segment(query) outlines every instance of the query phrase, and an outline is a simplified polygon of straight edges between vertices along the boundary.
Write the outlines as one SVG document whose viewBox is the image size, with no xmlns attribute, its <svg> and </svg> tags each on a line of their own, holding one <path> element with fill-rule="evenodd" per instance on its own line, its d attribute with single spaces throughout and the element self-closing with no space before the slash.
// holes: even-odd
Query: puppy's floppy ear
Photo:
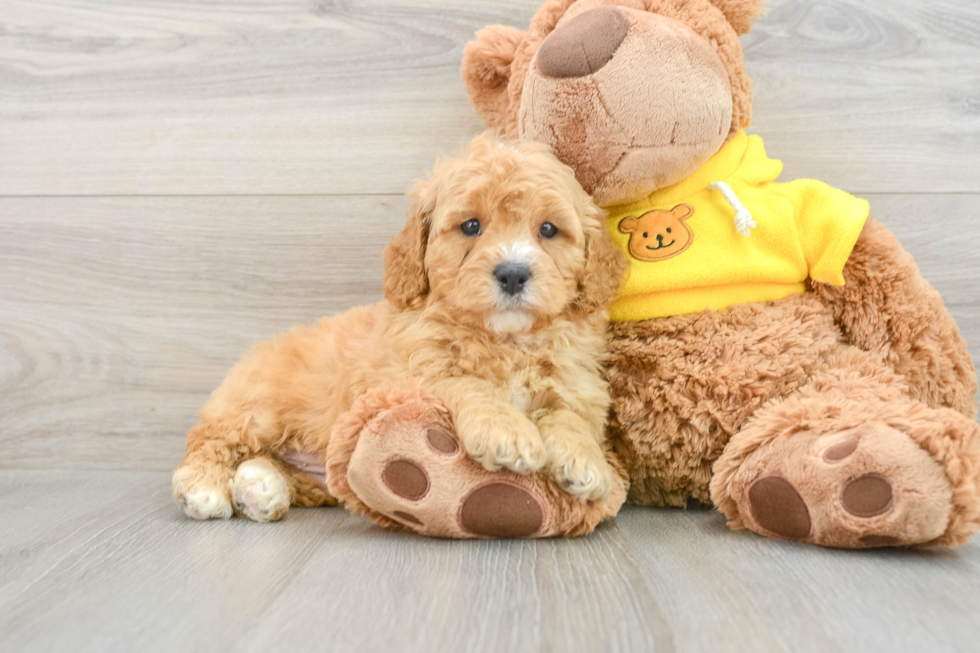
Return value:
<svg viewBox="0 0 980 653">
<path fill-rule="evenodd" d="M 720 9 L 737 34 L 742 35 L 750 31 L 756 18 L 762 13 L 765 0 L 710 0 L 711 4 Z"/>
<path fill-rule="evenodd" d="M 429 221 L 434 202 L 431 181 L 421 181 L 408 193 L 415 201 L 409 210 L 406 224 L 402 231 L 388 244 L 383 253 L 385 273 L 383 287 L 385 298 L 397 309 L 402 310 L 419 305 L 421 300 L 429 293 L 429 285 L 425 265 L 425 256 L 430 226 Z"/>
<path fill-rule="evenodd" d="M 583 275 L 579 285 L 579 296 L 575 303 L 579 310 L 586 313 L 594 312 L 604 308 L 615 298 L 624 279 L 627 263 L 625 256 L 601 226 L 594 224 L 585 226 L 586 248 L 586 263 Z"/>
<path fill-rule="evenodd" d="M 505 127 L 508 113 L 509 99 L 507 90 L 511 75 L 511 67 L 518 49 L 526 36 L 525 32 L 512 27 L 493 25 L 477 32 L 476 38 L 465 46 L 461 69 L 463 79 L 472 103 L 488 127 L 501 130 Z"/>
</svg>

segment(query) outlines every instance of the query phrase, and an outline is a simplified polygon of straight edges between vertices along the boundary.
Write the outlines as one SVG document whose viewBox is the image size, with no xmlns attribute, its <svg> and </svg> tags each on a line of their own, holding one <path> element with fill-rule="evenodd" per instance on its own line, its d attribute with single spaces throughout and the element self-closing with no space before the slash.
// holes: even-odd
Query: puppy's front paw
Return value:
<svg viewBox="0 0 980 653">
<path fill-rule="evenodd" d="M 273 464 L 261 459 L 252 459 L 242 463 L 237 470 L 232 486 L 232 494 L 236 510 L 253 521 L 261 522 L 274 521 L 282 518 L 288 510 L 290 503 L 290 492 L 283 475 Z"/>
<path fill-rule="evenodd" d="M 600 451 L 596 454 L 580 454 L 568 456 L 564 450 L 558 457 L 552 451 L 549 462 L 549 471 L 554 480 L 567 492 L 577 500 L 582 502 L 604 500 L 610 495 L 614 482 L 614 472 Z"/>
<path fill-rule="evenodd" d="M 229 519 L 232 515 L 232 508 L 227 487 L 212 487 L 207 482 L 208 476 L 193 466 L 182 466 L 175 471 L 172 478 L 174 501 L 183 511 L 187 517 L 197 520 L 220 519 Z"/>
<path fill-rule="evenodd" d="M 460 434 L 468 454 L 490 471 L 497 471 L 504 468 L 523 475 L 540 470 L 546 459 L 546 453 L 543 441 L 537 427 L 528 419 L 516 411 L 512 413 L 502 411 L 490 417 L 473 420 L 462 420 Z"/>
</svg>

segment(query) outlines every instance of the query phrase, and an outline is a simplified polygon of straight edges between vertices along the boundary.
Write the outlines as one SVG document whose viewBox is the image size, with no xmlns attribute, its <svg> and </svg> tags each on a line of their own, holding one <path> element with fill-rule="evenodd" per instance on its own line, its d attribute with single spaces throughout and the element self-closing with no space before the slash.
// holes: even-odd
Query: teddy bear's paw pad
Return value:
<svg viewBox="0 0 980 653">
<path fill-rule="evenodd" d="M 456 454 L 460 449 L 459 443 L 455 435 L 448 430 L 439 425 L 431 426 L 426 429 L 426 439 L 430 448 L 435 452 L 450 456 Z"/>
<path fill-rule="evenodd" d="M 384 412 L 361 434 L 347 469 L 347 481 L 359 500 L 373 511 L 417 533 L 434 536 L 465 538 L 508 538 L 533 536 L 541 532 L 548 512 L 524 478 L 509 472 L 491 472 L 465 454 L 459 437 L 444 424 L 428 421 L 433 417 L 409 405 Z"/>
<path fill-rule="evenodd" d="M 505 482 L 491 482 L 473 489 L 462 501 L 459 511 L 459 526 L 467 532 L 480 537 L 507 538 L 520 538 L 532 536 L 539 531 L 544 521 L 544 511 L 539 501 L 532 493 L 520 486 Z"/>
<path fill-rule="evenodd" d="M 848 481 L 843 488 L 840 499 L 845 510 L 854 516 L 868 518 L 883 514 L 893 506 L 893 493 L 891 485 L 882 477 L 876 474 L 868 474 Z"/>
<path fill-rule="evenodd" d="M 392 516 L 398 521 L 414 527 L 425 527 L 424 523 L 413 515 L 404 511 L 396 510 L 392 512 Z"/>
<path fill-rule="evenodd" d="M 811 535 L 812 523 L 808 509 L 801 495 L 788 480 L 778 475 L 768 475 L 760 478 L 753 482 L 748 489 L 747 496 L 752 517 L 761 527 L 775 534 L 790 540 L 805 540 Z"/>
<path fill-rule="evenodd" d="M 885 535 L 868 534 L 861 536 L 860 541 L 862 548 L 896 547 L 905 544 L 897 537 Z"/>
<path fill-rule="evenodd" d="M 400 497 L 413 501 L 421 499 L 429 492 L 430 482 L 428 475 L 421 465 L 410 460 L 404 459 L 397 459 L 388 462 L 382 472 L 382 480 L 391 491 Z"/>
<path fill-rule="evenodd" d="M 262 460 L 248 460 L 239 466 L 232 484 L 232 496 L 236 510 L 241 514 L 256 522 L 266 522 L 281 519 L 288 510 L 290 502 L 290 493 L 284 477 L 272 464 Z"/>
<path fill-rule="evenodd" d="M 853 453 L 857 449 L 859 442 L 858 437 L 848 437 L 832 445 L 825 450 L 822 456 L 823 461 L 830 464 L 835 464 L 841 462 Z"/>
</svg>

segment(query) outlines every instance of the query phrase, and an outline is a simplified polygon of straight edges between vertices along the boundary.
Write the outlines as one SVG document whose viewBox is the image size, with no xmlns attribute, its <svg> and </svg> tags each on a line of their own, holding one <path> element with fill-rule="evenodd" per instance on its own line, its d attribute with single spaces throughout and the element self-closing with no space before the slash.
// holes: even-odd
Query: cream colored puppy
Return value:
<svg viewBox="0 0 980 653">
<path fill-rule="evenodd" d="M 284 451 L 297 449 L 323 455 L 334 422 L 361 394 L 384 383 L 417 379 L 450 410 L 466 452 L 490 470 L 506 468 L 523 474 L 543 469 L 582 501 L 606 497 L 614 478 L 601 449 L 610 399 L 602 373 L 607 323 L 606 306 L 618 289 L 626 264 L 601 227 L 602 213 L 565 167 L 543 146 L 532 143 L 506 144 L 491 134 L 477 136 L 463 156 L 438 161 L 431 176 L 414 187 L 407 225 L 384 252 L 386 301 L 329 318 L 312 327 L 298 327 L 269 343 L 258 344 L 229 374 L 201 411 L 201 421 L 188 434 L 186 458 L 173 475 L 174 498 L 189 516 L 200 519 L 229 517 L 234 511 L 260 521 L 280 518 L 291 505 L 316 505 L 333 501 L 278 458 Z"/>
</svg>

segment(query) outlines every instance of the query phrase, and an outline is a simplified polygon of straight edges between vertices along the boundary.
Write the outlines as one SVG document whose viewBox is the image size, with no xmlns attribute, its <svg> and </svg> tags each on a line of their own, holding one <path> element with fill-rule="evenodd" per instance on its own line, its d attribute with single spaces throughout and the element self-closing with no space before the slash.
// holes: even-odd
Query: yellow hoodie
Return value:
<svg viewBox="0 0 980 653">
<path fill-rule="evenodd" d="M 782 171 L 782 162 L 767 158 L 761 138 L 740 132 L 692 176 L 635 203 L 609 208 L 608 230 L 615 242 L 629 255 L 630 273 L 610 311 L 612 321 L 634 321 L 724 308 L 737 303 L 772 301 L 806 290 L 806 279 L 833 285 L 844 285 L 843 268 L 868 217 L 869 203 L 818 181 L 804 179 L 786 183 L 773 183 Z"/>
</svg>

